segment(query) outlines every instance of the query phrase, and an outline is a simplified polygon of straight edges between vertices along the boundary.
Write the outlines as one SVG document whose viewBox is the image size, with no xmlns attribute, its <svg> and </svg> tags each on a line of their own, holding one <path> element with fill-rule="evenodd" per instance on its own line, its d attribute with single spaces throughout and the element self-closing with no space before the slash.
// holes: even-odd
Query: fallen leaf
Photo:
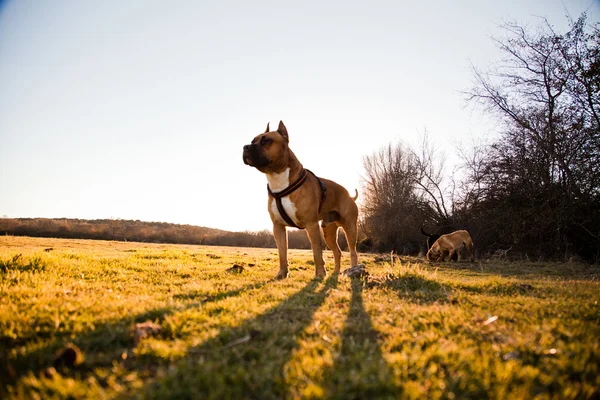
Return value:
<svg viewBox="0 0 600 400">
<path fill-rule="evenodd" d="M 482 326 L 486 326 L 497 321 L 498 320 L 498 316 L 492 316 L 482 323 Z"/>
<path fill-rule="evenodd" d="M 251 335 L 250 334 L 243 336 L 243 337 L 233 341 L 226 345 L 225 348 L 229 348 L 243 343 L 249 342 L 251 338 Z"/>
</svg>

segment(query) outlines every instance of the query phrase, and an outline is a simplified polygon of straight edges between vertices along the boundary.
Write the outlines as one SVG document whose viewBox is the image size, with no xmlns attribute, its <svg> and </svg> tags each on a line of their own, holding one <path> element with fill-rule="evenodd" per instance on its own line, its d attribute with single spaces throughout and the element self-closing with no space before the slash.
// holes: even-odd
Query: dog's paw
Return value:
<svg viewBox="0 0 600 400">
<path fill-rule="evenodd" d="M 274 278 L 274 280 L 280 280 L 287 279 L 289 274 L 289 272 L 287 271 L 279 271 L 279 272 Z"/>
<path fill-rule="evenodd" d="M 316 278 L 325 278 L 327 274 L 327 273 L 325 269 L 317 269 L 315 275 Z"/>
</svg>

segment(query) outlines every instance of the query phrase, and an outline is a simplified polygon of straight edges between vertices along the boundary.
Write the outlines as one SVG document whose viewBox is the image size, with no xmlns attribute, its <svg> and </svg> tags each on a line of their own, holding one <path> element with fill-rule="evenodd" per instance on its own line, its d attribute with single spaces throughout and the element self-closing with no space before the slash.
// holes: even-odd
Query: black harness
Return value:
<svg viewBox="0 0 600 400">
<path fill-rule="evenodd" d="M 318 211 L 319 215 L 324 202 L 326 194 L 326 186 L 311 170 L 303 169 L 299 178 L 282 191 L 276 193 L 272 192 L 268 184 L 267 185 L 268 194 L 275 199 L 277 208 L 280 214 L 286 223 L 287 225 L 301 229 L 305 229 L 296 225 L 286 212 L 282 203 L 282 198 L 288 196 L 304 184 L 307 178 L 309 173 L 315 177 L 319 183 L 321 190 L 321 198 L 319 204 Z"/>
</svg>

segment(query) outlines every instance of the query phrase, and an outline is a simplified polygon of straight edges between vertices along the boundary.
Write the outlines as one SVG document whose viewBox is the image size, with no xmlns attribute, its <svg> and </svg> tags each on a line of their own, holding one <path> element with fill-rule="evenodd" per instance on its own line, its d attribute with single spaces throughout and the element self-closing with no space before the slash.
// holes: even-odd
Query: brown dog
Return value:
<svg viewBox="0 0 600 400">
<path fill-rule="evenodd" d="M 467 248 L 471 262 L 474 261 L 473 252 L 473 243 L 469 233 L 465 230 L 460 230 L 452 233 L 440 236 L 430 248 L 427 254 L 427 259 L 431 261 L 444 261 L 447 254 L 449 261 L 455 253 L 457 256 L 457 261 L 460 261 L 461 257 L 461 251 L 463 246 Z"/>
<path fill-rule="evenodd" d="M 429 251 L 437 239 L 438 239 L 442 236 L 439 234 L 429 234 L 424 231 L 423 227 L 421 227 L 421 233 L 426 236 L 427 236 L 427 243 L 426 241 L 427 247 L 427 251 Z M 457 257 L 459 252 L 457 252 L 450 258 L 451 262 L 453 260 L 457 260 Z"/>
<path fill-rule="evenodd" d="M 273 232 L 279 253 L 280 269 L 275 278 L 282 279 L 288 277 L 287 242 L 287 226 L 306 229 L 312 248 L 317 277 L 326 276 L 322 251 L 321 229 L 318 221 L 322 221 L 323 236 L 327 245 L 333 252 L 335 262 L 334 273 L 339 273 L 341 262 L 341 251 L 337 242 L 338 227 L 343 227 L 350 253 L 352 267 L 358 264 L 356 248 L 358 211 L 355 201 L 358 195 L 351 197 L 346 189 L 333 181 L 316 177 L 312 172 L 305 170 L 289 147 L 289 137 L 285 125 L 280 121 L 277 131 L 269 131 L 269 123 L 264 133 L 255 137 L 250 144 L 243 147 L 243 160 L 245 164 L 256 168 L 267 175 L 268 208 L 273 225 Z"/>
</svg>

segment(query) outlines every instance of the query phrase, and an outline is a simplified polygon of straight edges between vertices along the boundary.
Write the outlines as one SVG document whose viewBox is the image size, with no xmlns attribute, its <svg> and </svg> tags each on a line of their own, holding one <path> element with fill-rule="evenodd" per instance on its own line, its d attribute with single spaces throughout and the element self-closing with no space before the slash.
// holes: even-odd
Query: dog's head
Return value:
<svg viewBox="0 0 600 400">
<path fill-rule="evenodd" d="M 280 121 L 277 131 L 270 131 L 268 123 L 264 133 L 255 137 L 249 145 L 245 145 L 243 149 L 243 160 L 245 164 L 256 168 L 262 172 L 278 172 L 287 166 L 289 154 L 288 148 L 289 138 L 285 125 Z"/>
<path fill-rule="evenodd" d="M 433 261 L 433 260 L 438 258 L 441 253 L 440 245 L 436 241 L 431 247 L 427 253 L 426 257 L 429 261 Z"/>
</svg>

